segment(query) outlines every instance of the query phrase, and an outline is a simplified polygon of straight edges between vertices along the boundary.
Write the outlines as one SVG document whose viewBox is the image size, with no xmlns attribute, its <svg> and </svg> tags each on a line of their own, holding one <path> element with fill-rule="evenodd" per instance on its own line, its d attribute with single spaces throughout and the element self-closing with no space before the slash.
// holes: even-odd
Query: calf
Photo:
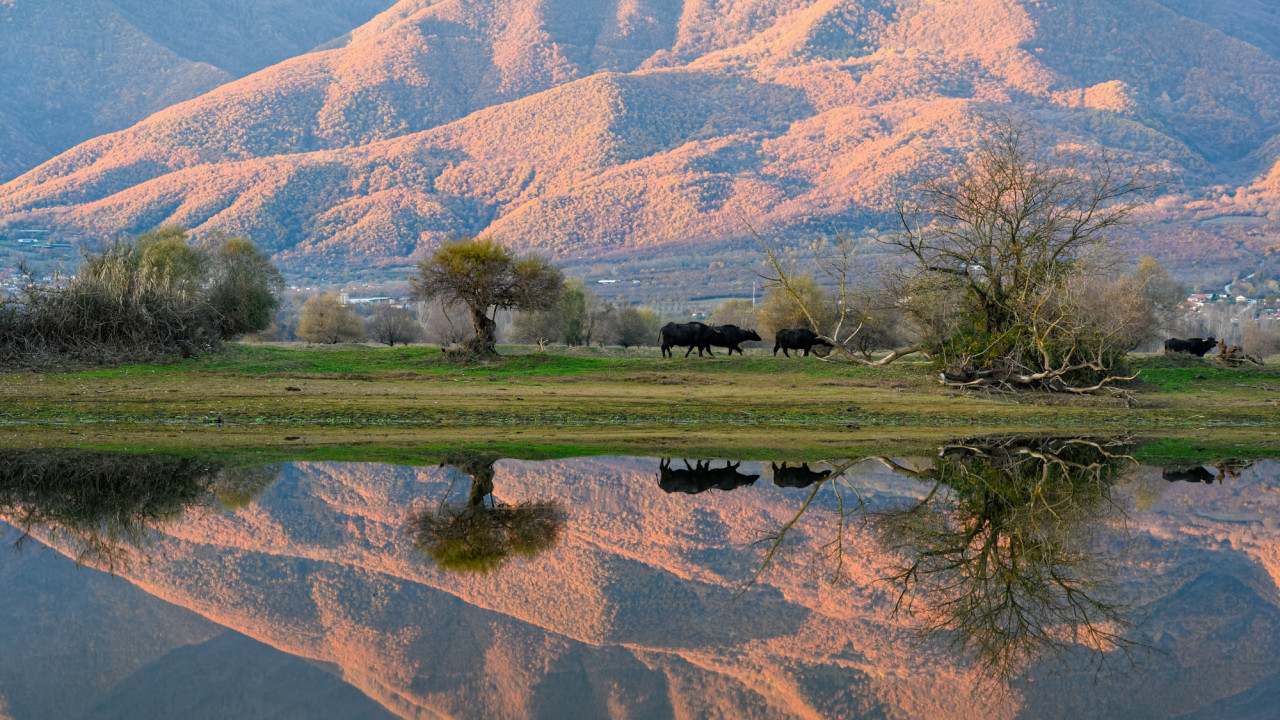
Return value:
<svg viewBox="0 0 1280 720">
<path fill-rule="evenodd" d="M 1172 338 L 1165 340 L 1164 349 L 1166 353 L 1189 353 L 1201 358 L 1209 351 L 1218 345 L 1218 341 L 1214 337 L 1196 338 L 1186 339 Z"/>
<path fill-rule="evenodd" d="M 819 346 L 834 347 L 831 343 L 823 339 L 809 329 L 789 329 L 778 331 L 775 335 L 775 346 L 773 352 L 775 357 L 778 350 L 782 349 L 785 356 L 790 357 L 788 350 L 804 350 L 804 356 L 808 356 L 815 345 Z"/>
<path fill-rule="evenodd" d="M 670 349 L 674 346 L 684 346 L 689 348 L 686 352 L 685 358 L 696 348 L 702 357 L 704 349 L 708 355 L 715 356 L 710 347 L 713 343 L 724 347 L 724 342 L 719 330 L 698 322 L 692 322 L 683 324 L 669 323 L 660 330 L 661 344 L 662 357 L 674 357 Z"/>
<path fill-rule="evenodd" d="M 753 330 L 743 329 L 733 325 L 721 325 L 713 328 L 719 332 L 720 337 L 713 340 L 711 345 L 728 348 L 728 354 L 731 355 L 736 350 L 741 356 L 743 353 L 740 343 L 750 341 L 759 341 L 763 339 Z"/>
</svg>

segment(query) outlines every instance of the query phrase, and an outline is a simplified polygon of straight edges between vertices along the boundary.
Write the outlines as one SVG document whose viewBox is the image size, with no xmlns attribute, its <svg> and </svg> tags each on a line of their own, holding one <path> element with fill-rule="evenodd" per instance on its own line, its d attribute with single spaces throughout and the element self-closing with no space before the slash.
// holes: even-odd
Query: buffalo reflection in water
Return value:
<svg viewBox="0 0 1280 720">
<path fill-rule="evenodd" d="M 144 552 L 154 531 L 181 518 L 188 509 L 234 509 L 247 504 L 273 482 L 279 472 L 279 465 L 231 468 L 197 459 L 161 454 L 135 454 L 57 449 L 0 451 L 0 518 L 24 532 L 15 544 L 19 549 L 35 529 L 45 532 L 50 541 L 60 543 L 78 564 L 89 564 L 112 573 L 127 567 L 134 550 Z"/>
<path fill-rule="evenodd" d="M 1187 482 L 1211 484 L 1216 482 L 1220 485 L 1225 478 L 1238 479 L 1241 472 L 1252 464 L 1252 461 L 1240 460 L 1224 460 L 1213 463 L 1213 473 L 1204 464 L 1192 467 L 1178 466 L 1167 466 L 1162 468 L 1162 476 L 1164 480 L 1171 482 Z"/>
<path fill-rule="evenodd" d="M 835 472 L 831 469 L 823 470 L 811 470 L 808 463 L 803 463 L 797 467 L 789 467 L 785 461 L 780 465 L 771 462 L 774 484 L 780 487 L 803 488 L 825 481 Z"/>
<path fill-rule="evenodd" d="M 756 474 L 746 474 L 738 471 L 740 463 L 727 462 L 724 468 L 711 468 L 711 461 L 695 461 L 695 465 L 690 466 L 688 460 L 683 460 L 684 468 L 672 467 L 670 458 L 665 458 L 660 461 L 659 470 L 659 488 L 668 493 L 677 492 L 688 494 L 698 494 L 711 489 L 730 491 L 740 487 L 752 485 L 760 476 Z"/>
<path fill-rule="evenodd" d="M 507 505 L 493 500 L 496 455 L 462 452 L 447 456 L 441 465 L 453 468 L 456 478 L 458 474 L 470 476 L 471 482 L 466 505 L 447 505 L 443 499 L 439 506 L 419 512 L 410 517 L 409 528 L 416 549 L 425 553 L 443 570 L 487 573 L 500 567 L 514 556 L 532 557 L 554 546 L 560 537 L 565 516 L 555 503 L 522 503 Z"/>
</svg>

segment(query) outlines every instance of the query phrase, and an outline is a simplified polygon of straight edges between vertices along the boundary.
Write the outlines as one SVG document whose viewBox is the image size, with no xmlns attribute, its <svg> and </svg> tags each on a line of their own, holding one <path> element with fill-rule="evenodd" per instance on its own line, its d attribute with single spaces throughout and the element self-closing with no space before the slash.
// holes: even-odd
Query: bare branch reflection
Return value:
<svg viewBox="0 0 1280 720">
<path fill-rule="evenodd" d="M 1112 497 L 1113 486 L 1137 466 L 1123 442 L 1070 438 L 990 438 L 945 445 L 927 466 L 883 456 L 800 465 L 773 464 L 775 485 L 809 489 L 794 516 L 758 541 L 765 548 L 761 564 L 741 591 L 751 588 L 774 562 L 781 546 L 824 489 L 830 487 L 837 515 L 834 537 L 820 549 L 834 583 L 842 578 L 846 536 L 857 517 L 885 552 L 890 568 L 884 580 L 897 590 L 892 613 L 913 618 L 922 636 L 940 639 L 977 660 L 984 676 L 1004 685 L 1036 660 L 1052 658 L 1065 662 L 1080 657 L 1083 648 L 1098 671 L 1131 666 L 1140 647 L 1128 607 L 1113 599 L 1113 568 L 1100 540 L 1124 514 Z M 872 511 L 850 476 L 851 469 L 863 462 L 876 462 L 894 473 L 928 483 L 925 495 L 901 508 Z"/>
<path fill-rule="evenodd" d="M 754 544 L 766 547 L 762 563 L 739 591 L 739 596 L 749 590 L 773 563 L 777 553 L 796 524 L 809 509 L 822 489 L 830 488 L 835 499 L 838 516 L 836 524 L 836 536 L 822 547 L 823 557 L 833 565 L 830 577 L 832 582 L 838 581 L 843 571 L 845 530 L 846 522 L 851 515 L 865 510 L 866 505 L 858 489 L 845 476 L 846 472 L 863 460 L 854 459 L 839 461 L 822 461 L 828 468 L 824 470 L 812 470 L 807 462 L 798 467 L 788 468 L 786 462 L 770 464 L 774 474 L 774 483 L 780 487 L 811 488 L 802 504 L 795 514 L 777 530 L 765 534 Z M 844 492 L 851 492 L 856 502 L 846 507 Z"/>
<path fill-rule="evenodd" d="M 1100 672 L 1118 661 L 1131 666 L 1139 643 L 1131 638 L 1133 627 L 1125 606 L 1111 600 L 1107 579 L 1113 576 L 1097 539 L 1104 520 L 1120 513 L 1110 494 L 1114 483 L 1137 465 L 1119 444 L 1077 439 L 1031 439 L 1007 438 L 944 446 L 930 470 L 913 471 L 889 458 L 876 458 L 895 472 L 934 482 L 927 496 L 904 509 L 876 514 L 872 524 L 886 550 L 900 560 L 886 579 L 899 590 L 893 613 L 904 613 L 921 622 L 921 633 L 946 639 L 956 649 L 971 652 L 988 677 L 1004 684 L 1035 660 L 1051 657 L 1066 662 L 1083 646 Z"/>
</svg>

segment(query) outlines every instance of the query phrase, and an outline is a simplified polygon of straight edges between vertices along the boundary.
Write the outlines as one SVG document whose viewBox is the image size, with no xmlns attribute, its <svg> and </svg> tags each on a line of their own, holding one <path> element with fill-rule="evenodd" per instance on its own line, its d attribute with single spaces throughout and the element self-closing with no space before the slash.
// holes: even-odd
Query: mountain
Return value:
<svg viewBox="0 0 1280 720">
<path fill-rule="evenodd" d="M 197 96 L 227 82 L 335 40 L 389 6 L 392 0 L 265 0 L 181 0 L 159 3 L 149 0 L 78 0 L 72 3 L 49 0 L 0 0 L 0 180 L 7 180 L 91 137 L 125 128 L 166 107 Z"/>
<path fill-rule="evenodd" d="M 0 187 L 0 223 L 91 233 L 134 232 L 167 222 L 250 234 L 288 266 L 404 264 L 453 234 L 493 233 L 566 259 L 664 252 L 704 253 L 745 241 L 745 223 L 790 242 L 839 231 L 862 235 L 891 226 L 892 201 L 919 178 L 947 171 L 982 139 L 984 117 L 1023 117 L 1055 144 L 1104 146 L 1166 171 L 1174 180 L 1146 215 L 1152 223 L 1130 242 L 1134 251 L 1156 251 L 1182 264 L 1257 262 L 1276 239 L 1276 163 L 1280 153 L 1280 19 L 1273 2 L 1226 0 L 1210 8 L 1184 0 L 980 0 L 962 4 L 901 0 L 755 0 L 727 5 L 706 0 L 403 0 L 328 49 L 292 58 L 163 111 L 125 130 L 94 138 Z"/>
</svg>

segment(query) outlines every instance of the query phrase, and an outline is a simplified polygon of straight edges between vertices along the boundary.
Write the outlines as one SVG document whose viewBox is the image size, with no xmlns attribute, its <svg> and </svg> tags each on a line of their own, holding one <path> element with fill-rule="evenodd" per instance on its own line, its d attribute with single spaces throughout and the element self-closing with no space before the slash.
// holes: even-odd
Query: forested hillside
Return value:
<svg viewBox="0 0 1280 720">
<path fill-rule="evenodd" d="M 0 188 L 0 214 L 9 222 L 97 233 L 141 230 L 165 222 L 246 232 L 292 267 L 405 262 L 453 234 L 492 232 L 568 259 L 637 252 L 690 252 L 745 241 L 743 216 L 761 230 L 793 241 L 837 231 L 866 235 L 890 227 L 892 202 L 921 175 L 935 174 L 962 160 L 982 135 L 984 118 L 1025 118 L 1057 145 L 1110 148 L 1173 178 L 1129 247 L 1167 257 L 1184 274 L 1214 263 L 1249 265 L 1278 243 L 1280 119 L 1280 4 L 1255 0 L 1227 0 L 1209 8 L 1179 0 L 978 0 L 964 3 L 903 0 L 754 0 L 738 3 L 662 0 L 403 0 L 328 50 L 295 57 L 166 110 L 126 130 L 93 139 Z"/>
</svg>

